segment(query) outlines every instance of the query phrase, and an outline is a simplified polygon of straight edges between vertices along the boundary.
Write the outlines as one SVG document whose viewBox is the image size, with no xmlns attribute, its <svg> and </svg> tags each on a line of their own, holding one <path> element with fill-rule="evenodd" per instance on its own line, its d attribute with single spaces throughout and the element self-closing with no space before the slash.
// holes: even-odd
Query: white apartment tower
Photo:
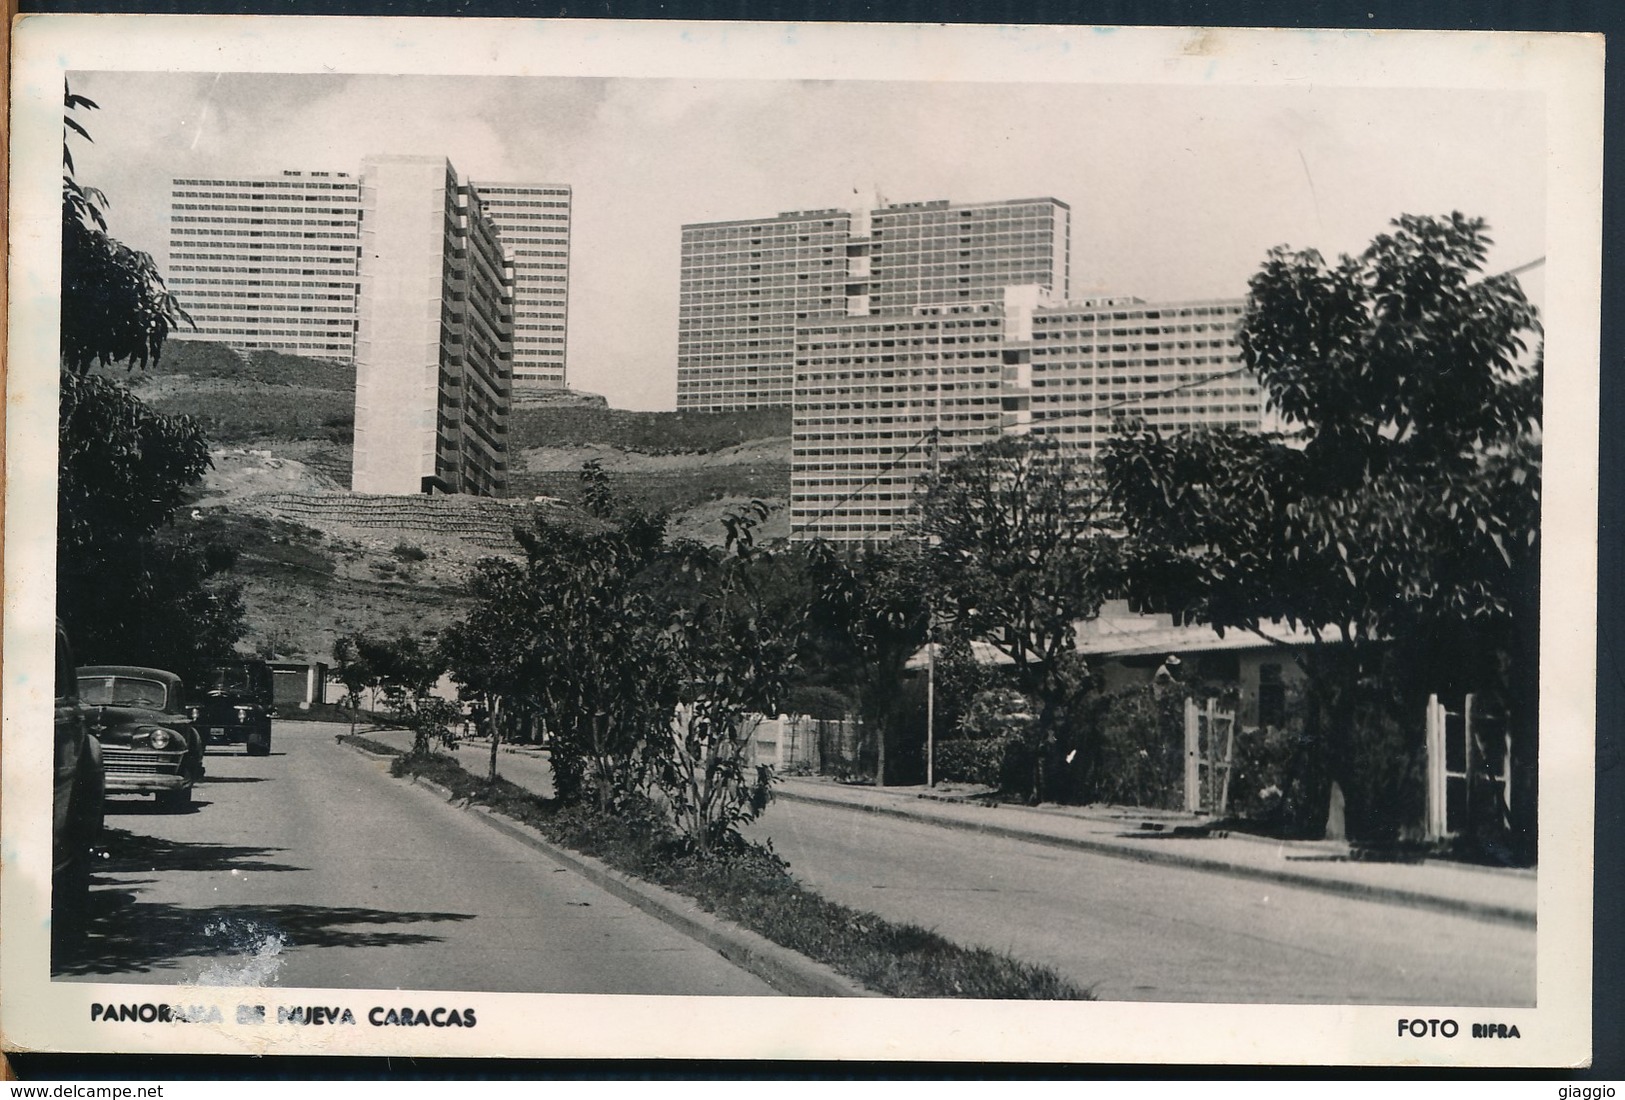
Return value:
<svg viewBox="0 0 1625 1100">
<path fill-rule="evenodd" d="M 1129 416 L 1166 433 L 1200 426 L 1257 430 L 1264 426 L 1264 394 L 1255 376 L 1245 367 L 1235 335 L 1246 308 L 1244 299 L 1218 299 L 1152 303 L 1131 297 L 1087 299 L 1034 310 L 1029 348 L 1031 431 L 1053 438 L 1087 458 L 1094 458 L 1118 419 Z"/>
<path fill-rule="evenodd" d="M 869 229 L 869 312 L 878 313 L 906 311 L 917 306 L 1000 300 L 1006 287 L 1033 285 L 1059 300 L 1068 296 L 1070 281 L 1070 207 L 1052 197 L 954 205 L 944 200 L 895 204 L 874 210 Z"/>
<path fill-rule="evenodd" d="M 506 489 L 507 423 L 512 387 L 512 272 L 495 228 L 473 187 L 460 183 L 451 163 L 440 157 L 374 156 L 364 161 L 360 199 L 361 250 L 357 307 L 355 432 L 352 490 L 362 493 L 397 494 L 452 492 L 498 495 Z"/>
<path fill-rule="evenodd" d="M 475 182 L 485 212 L 497 228 L 514 269 L 514 390 L 561 389 L 567 385 L 566 357 L 572 193 L 568 185 Z"/>
<path fill-rule="evenodd" d="M 847 317 L 850 283 L 854 270 L 868 259 L 858 253 L 868 246 L 853 234 L 853 212 L 829 209 L 785 213 L 767 219 L 686 225 L 682 229 L 677 402 L 678 411 L 738 409 L 790 405 L 795 332 L 798 325 Z"/>
<path fill-rule="evenodd" d="M 358 247 L 358 181 L 348 173 L 286 171 L 276 175 L 207 179 L 178 177 L 172 180 L 168 265 L 168 285 L 198 327 L 177 329 L 173 338 L 219 341 L 241 349 L 268 349 L 314 357 L 348 361 L 353 353 Z"/>
<path fill-rule="evenodd" d="M 922 305 L 959 305 L 999 298 L 1005 286 L 1031 284 L 1064 298 L 1069 284 L 1070 209 L 1056 198 L 1041 198 L 970 204 L 940 201 L 884 205 L 874 209 L 832 209 L 784 213 L 774 218 L 686 225 L 682 230 L 677 403 L 679 410 L 723 410 L 791 405 L 797 328 L 845 318 L 906 312 Z"/>
<path fill-rule="evenodd" d="M 1057 303 L 1038 287 L 1010 287 L 996 300 L 960 305 L 921 305 L 911 310 L 807 326 L 797 332 L 792 438 L 790 518 L 793 538 L 881 542 L 908 529 L 916 505 L 919 479 L 930 469 L 933 446 L 943 463 L 1004 433 L 1053 437 L 1086 461 L 1094 458 L 1119 417 L 1133 416 L 1165 432 L 1208 425 L 1256 430 L 1264 425 L 1264 395 L 1240 356 L 1235 334 L 1246 303 L 1238 299 L 1151 303 L 1128 297 Z"/>
</svg>

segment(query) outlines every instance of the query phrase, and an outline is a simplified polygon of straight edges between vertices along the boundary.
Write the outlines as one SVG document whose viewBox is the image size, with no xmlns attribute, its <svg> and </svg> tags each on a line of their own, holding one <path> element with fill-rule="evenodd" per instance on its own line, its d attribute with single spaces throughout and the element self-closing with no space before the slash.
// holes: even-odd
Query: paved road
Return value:
<svg viewBox="0 0 1625 1100">
<path fill-rule="evenodd" d="M 1532 930 L 1252 880 L 1039 845 L 784 799 L 776 801 L 749 835 L 771 841 L 802 881 L 831 900 L 936 930 L 958 943 L 1005 950 L 1024 960 L 1046 962 L 1107 1000 L 1428 1005 L 1513 1007 L 1534 1004 L 1535 935 Z"/>
<path fill-rule="evenodd" d="M 116 797 L 108 805 L 113 859 L 94 880 L 91 931 L 77 951 L 62 953 L 53 967 L 58 979 L 177 984 L 263 984 L 290 987 L 657 994 L 772 995 L 772 989 L 718 955 L 591 885 L 534 850 L 493 831 L 420 788 L 388 778 L 384 764 L 334 743 L 335 726 L 287 721 L 277 723 L 273 756 L 249 757 L 232 747 L 210 754 L 195 812 L 179 816 L 157 812 L 150 798 Z"/>
</svg>

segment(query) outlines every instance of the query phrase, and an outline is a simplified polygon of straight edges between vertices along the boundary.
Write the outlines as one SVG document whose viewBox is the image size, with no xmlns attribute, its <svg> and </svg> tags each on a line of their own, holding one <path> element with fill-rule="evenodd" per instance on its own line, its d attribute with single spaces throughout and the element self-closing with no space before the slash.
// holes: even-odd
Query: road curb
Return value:
<svg viewBox="0 0 1625 1100">
<path fill-rule="evenodd" d="M 1082 838 L 1055 836 L 1003 825 L 958 820 L 915 811 L 906 807 L 862 804 L 778 788 L 773 794 L 778 798 L 897 818 L 952 829 L 1095 853 L 1140 862 L 1151 863 L 1272 882 L 1329 893 L 1387 902 L 1535 929 L 1536 915 L 1524 909 L 1436 896 L 1398 888 L 1298 874 L 1291 871 L 1252 867 L 1220 860 Z"/>
<path fill-rule="evenodd" d="M 548 857 L 567 866 L 601 888 L 704 945 L 788 995 L 804 997 L 881 997 L 831 968 L 700 909 L 691 899 L 617 871 L 595 858 L 556 845 L 533 828 L 478 804 L 461 807 L 471 811 L 482 823 L 543 853 Z M 452 790 L 418 775 L 412 781 L 451 804 L 456 798 Z"/>
</svg>

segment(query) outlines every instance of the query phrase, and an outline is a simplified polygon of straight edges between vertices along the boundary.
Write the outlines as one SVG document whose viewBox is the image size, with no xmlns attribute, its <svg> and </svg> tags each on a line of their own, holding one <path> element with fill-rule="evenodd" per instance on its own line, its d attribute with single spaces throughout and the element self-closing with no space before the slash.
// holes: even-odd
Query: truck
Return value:
<svg viewBox="0 0 1625 1100">
<path fill-rule="evenodd" d="M 248 755 L 263 756 L 270 754 L 273 718 L 277 717 L 273 698 L 273 676 L 269 665 L 264 660 L 234 660 L 216 663 L 198 684 L 192 710 L 195 726 L 209 744 L 243 744 Z"/>
</svg>

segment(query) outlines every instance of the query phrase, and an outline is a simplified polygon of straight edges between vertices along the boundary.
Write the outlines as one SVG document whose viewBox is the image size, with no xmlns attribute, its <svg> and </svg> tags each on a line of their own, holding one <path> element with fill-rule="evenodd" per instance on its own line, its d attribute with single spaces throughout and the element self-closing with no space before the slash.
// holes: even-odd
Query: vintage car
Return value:
<svg viewBox="0 0 1625 1100">
<path fill-rule="evenodd" d="M 191 807 L 193 787 L 204 775 L 204 744 L 194 727 L 186 707 L 181 679 L 171 672 L 142 667 L 108 665 L 79 667 L 77 677 L 80 700 L 91 708 L 91 730 L 100 743 L 108 793 L 153 793 L 161 806 L 172 811 L 183 811 Z"/>
<path fill-rule="evenodd" d="M 102 835 L 104 808 L 104 773 L 99 743 L 90 731 L 90 711 L 79 698 L 75 669 L 69 642 L 61 625 L 57 624 L 55 648 L 55 730 L 53 812 L 53 912 L 56 920 L 66 926 L 82 915 L 96 848 Z"/>
<path fill-rule="evenodd" d="M 243 744 L 248 755 L 267 756 L 270 752 L 273 718 L 277 716 L 273 704 L 272 673 L 269 664 L 258 659 L 218 663 L 198 684 L 190 714 L 196 727 L 209 744 Z"/>
</svg>

